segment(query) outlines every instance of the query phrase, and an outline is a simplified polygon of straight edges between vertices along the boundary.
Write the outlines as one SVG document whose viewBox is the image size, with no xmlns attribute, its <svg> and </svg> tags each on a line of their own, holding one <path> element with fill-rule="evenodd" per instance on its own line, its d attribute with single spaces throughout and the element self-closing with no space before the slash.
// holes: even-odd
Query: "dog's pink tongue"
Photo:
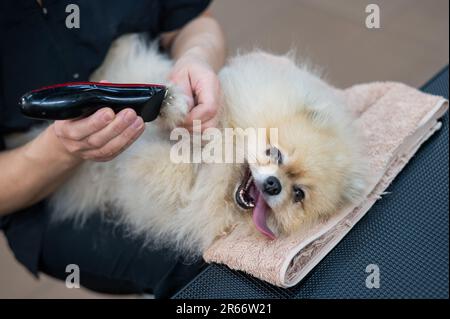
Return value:
<svg viewBox="0 0 450 319">
<path fill-rule="evenodd" d="M 267 223 L 267 217 L 266 215 L 268 210 L 268 206 L 263 197 L 263 196 L 260 195 L 259 191 L 256 191 L 256 202 L 255 206 L 253 210 L 253 221 L 257 229 L 263 234 L 272 240 L 276 239 L 276 237 L 274 233 L 268 228 Z"/>
</svg>

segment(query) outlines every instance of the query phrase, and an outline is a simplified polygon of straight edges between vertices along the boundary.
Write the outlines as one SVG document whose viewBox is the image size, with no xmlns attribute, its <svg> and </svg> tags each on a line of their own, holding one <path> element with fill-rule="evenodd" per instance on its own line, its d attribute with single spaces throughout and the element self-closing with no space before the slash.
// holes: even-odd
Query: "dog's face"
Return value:
<svg viewBox="0 0 450 319">
<path fill-rule="evenodd" d="M 321 128 L 314 125 L 307 115 L 299 114 L 285 120 L 277 126 L 278 130 L 278 141 L 275 146 L 269 143 L 266 151 L 259 154 L 255 163 L 249 165 L 255 186 L 267 205 L 268 211 L 266 215 L 273 227 L 280 233 L 290 234 L 296 231 L 304 224 L 332 214 L 348 202 L 348 194 L 353 192 L 351 184 L 359 181 L 353 180 L 353 156 L 350 148 L 332 128 Z"/>
<path fill-rule="evenodd" d="M 361 195 L 365 184 L 362 175 L 362 162 L 357 144 L 353 144 L 357 140 L 352 138 L 350 129 L 333 120 L 328 120 L 329 113 L 319 114 L 315 106 L 305 105 L 309 100 L 291 98 L 283 101 L 284 95 L 276 97 L 283 106 L 283 112 L 277 113 L 272 110 L 272 116 L 255 115 L 256 126 L 276 129 L 277 139 L 272 141 L 268 133 L 265 138 L 267 147 L 263 149 L 249 145 L 248 150 L 256 150 L 255 154 L 249 154 L 248 159 L 249 173 L 240 182 L 236 192 L 236 202 L 241 208 L 253 210 L 253 221 L 258 230 L 269 237 L 275 237 L 274 232 L 278 234 L 290 234 L 297 231 L 302 227 L 332 214 Z M 259 106 L 260 112 L 269 111 L 269 106 Z M 320 91 L 311 91 L 309 95 L 320 94 Z M 284 83 L 288 91 L 291 83 Z M 272 78 L 279 79 L 276 74 L 272 74 Z M 292 63 L 291 68 L 297 67 Z"/>
</svg>

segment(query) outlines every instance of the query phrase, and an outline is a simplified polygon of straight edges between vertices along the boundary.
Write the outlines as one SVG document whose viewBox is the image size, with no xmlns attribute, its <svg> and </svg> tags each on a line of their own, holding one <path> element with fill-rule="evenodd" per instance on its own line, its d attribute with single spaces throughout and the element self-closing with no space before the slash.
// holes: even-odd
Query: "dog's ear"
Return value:
<svg viewBox="0 0 450 319">
<path fill-rule="evenodd" d="M 349 174 L 343 190 L 345 199 L 346 199 L 347 203 L 351 203 L 356 204 L 360 202 L 366 195 L 367 190 L 369 183 L 370 185 L 370 180 L 368 172 L 368 168 L 364 161 L 360 160 L 353 168 L 352 172 Z"/>
<path fill-rule="evenodd" d="M 330 118 L 330 114 L 327 112 L 321 112 L 320 110 L 312 109 L 307 109 L 303 112 L 305 112 L 308 119 L 314 124 L 320 127 L 328 125 Z"/>
<path fill-rule="evenodd" d="M 306 109 L 306 115 L 308 119 L 314 122 L 319 121 L 321 120 L 323 116 L 319 111 L 315 110 L 308 109 L 307 111 Z"/>
<path fill-rule="evenodd" d="M 293 47 L 291 47 L 284 56 L 285 57 L 292 62 L 296 64 L 297 64 L 298 55 L 297 54 L 297 48 Z"/>
</svg>

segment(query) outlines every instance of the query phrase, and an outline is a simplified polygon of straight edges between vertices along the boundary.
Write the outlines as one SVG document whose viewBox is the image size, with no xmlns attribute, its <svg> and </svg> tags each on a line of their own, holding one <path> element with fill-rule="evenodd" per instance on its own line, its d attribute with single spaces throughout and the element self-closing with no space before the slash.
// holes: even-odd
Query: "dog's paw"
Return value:
<svg viewBox="0 0 450 319">
<path fill-rule="evenodd" d="M 161 126 L 165 129 L 169 129 L 170 130 L 178 126 L 183 123 L 189 111 L 188 100 L 187 96 L 181 91 L 181 89 L 173 85 L 168 86 L 168 91 L 165 99 L 161 108 L 158 123 Z"/>
</svg>

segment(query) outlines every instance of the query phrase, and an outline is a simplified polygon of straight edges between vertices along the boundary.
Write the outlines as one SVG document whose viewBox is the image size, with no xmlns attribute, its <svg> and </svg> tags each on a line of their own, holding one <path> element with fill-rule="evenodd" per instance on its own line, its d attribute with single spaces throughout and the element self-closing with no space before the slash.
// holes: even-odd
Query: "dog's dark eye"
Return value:
<svg viewBox="0 0 450 319">
<path fill-rule="evenodd" d="M 303 190 L 298 186 L 294 186 L 293 188 L 294 198 L 294 202 L 301 202 L 305 198 L 305 194 Z"/>
<path fill-rule="evenodd" d="M 266 150 L 266 156 L 268 156 L 272 158 L 276 161 L 277 164 L 282 164 L 283 162 L 283 156 L 281 152 L 278 148 L 274 147 L 271 147 Z"/>
</svg>

